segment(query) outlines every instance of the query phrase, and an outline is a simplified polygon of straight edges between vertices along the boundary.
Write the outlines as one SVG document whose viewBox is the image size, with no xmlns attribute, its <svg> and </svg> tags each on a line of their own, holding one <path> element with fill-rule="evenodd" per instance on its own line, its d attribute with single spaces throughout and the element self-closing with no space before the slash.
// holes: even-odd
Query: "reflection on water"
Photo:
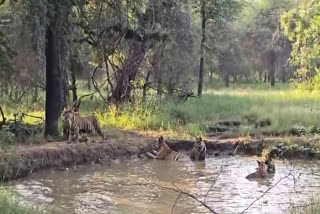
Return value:
<svg viewBox="0 0 320 214">
<path fill-rule="evenodd" d="M 135 160 L 116 161 L 107 166 L 96 165 L 83 167 L 66 171 L 46 171 L 35 174 L 32 178 L 11 183 L 13 189 L 22 195 L 24 200 L 48 208 L 57 207 L 64 213 L 90 214 L 94 213 L 101 214 L 156 214 L 171 213 L 173 205 L 178 195 L 173 191 L 161 187 L 173 187 L 172 183 L 184 191 L 197 195 L 199 199 L 203 200 L 209 188 L 221 170 L 220 176 L 206 198 L 206 203 L 219 213 L 240 213 L 253 201 L 279 180 L 291 172 L 295 176 L 296 180 L 292 178 L 285 179 L 271 190 L 261 199 L 250 208 L 246 213 L 285 213 L 291 203 L 300 204 L 312 197 L 317 197 L 320 185 L 320 177 L 315 175 L 319 170 L 316 163 L 304 162 L 296 162 L 292 164 L 280 161 L 276 162 L 276 174 L 272 177 L 262 181 L 249 181 L 244 177 L 255 170 L 257 164 L 253 158 L 237 157 L 210 157 L 205 162 L 195 163 L 190 161 L 180 162 L 133 159 Z M 176 214 L 197 213 L 209 213 L 206 209 L 190 198 L 182 196 L 174 209 Z"/>
</svg>

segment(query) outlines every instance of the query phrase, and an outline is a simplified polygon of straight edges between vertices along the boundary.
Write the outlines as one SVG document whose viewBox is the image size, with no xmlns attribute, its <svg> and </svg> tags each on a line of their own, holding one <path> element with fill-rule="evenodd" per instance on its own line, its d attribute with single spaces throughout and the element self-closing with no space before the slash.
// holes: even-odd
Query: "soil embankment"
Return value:
<svg viewBox="0 0 320 214">
<path fill-rule="evenodd" d="M 67 144 L 66 142 L 45 142 L 33 145 L 25 145 L 15 146 L 0 152 L 0 176 L 3 181 L 11 180 L 23 177 L 40 170 L 50 168 L 64 169 L 81 164 L 108 162 L 113 159 L 134 156 L 143 157 L 146 151 L 151 151 L 157 141 L 157 139 L 130 132 L 120 132 L 120 135 L 110 137 L 107 141 L 97 138 L 90 143 Z M 232 139 L 214 139 L 206 141 L 207 150 L 209 155 L 232 155 L 236 149 L 236 154 L 253 155 L 261 155 L 264 148 L 268 147 L 280 149 L 287 151 L 281 147 L 273 147 L 280 139 L 257 139 L 236 138 Z M 193 141 L 181 140 L 168 140 L 167 142 L 172 149 L 186 153 L 190 151 L 193 145 Z M 282 152 L 284 155 L 290 153 Z"/>
<path fill-rule="evenodd" d="M 87 143 L 69 144 L 65 142 L 49 142 L 33 145 L 23 145 L 12 147 L 6 151 L 2 151 L 0 155 L 0 176 L 3 181 L 11 180 L 23 177 L 40 170 L 50 168 L 64 169 L 71 166 L 90 163 L 108 162 L 113 159 L 124 157 L 139 156 L 143 156 L 146 151 L 151 151 L 157 139 L 144 136 L 133 133 L 124 132 L 121 137 L 111 137 L 107 141 L 97 138 L 92 143 Z M 208 153 L 217 155 L 224 154 L 231 154 L 239 143 L 239 146 L 237 151 L 252 155 L 261 154 L 263 148 L 260 141 L 255 141 L 249 142 L 244 145 L 239 139 L 232 139 L 228 140 L 207 141 L 206 144 L 208 149 Z M 168 143 L 173 149 L 188 153 L 191 149 L 193 145 L 193 141 L 187 141 L 169 140 Z"/>
</svg>

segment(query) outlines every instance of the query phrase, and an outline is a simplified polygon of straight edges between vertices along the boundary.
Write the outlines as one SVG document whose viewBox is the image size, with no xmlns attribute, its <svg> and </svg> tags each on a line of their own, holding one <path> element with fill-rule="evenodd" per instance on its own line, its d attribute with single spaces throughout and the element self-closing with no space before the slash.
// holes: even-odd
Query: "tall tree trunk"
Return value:
<svg viewBox="0 0 320 214">
<path fill-rule="evenodd" d="M 145 78 L 145 82 L 143 86 L 143 101 L 146 101 L 147 91 L 149 83 L 149 80 L 151 72 L 152 71 L 148 71 L 148 72 Z"/>
<path fill-rule="evenodd" d="M 201 23 L 202 34 L 200 50 L 200 65 L 199 74 L 198 91 L 198 96 L 201 96 L 202 94 L 203 89 L 204 73 L 204 58 L 205 53 L 204 46 L 206 39 L 206 24 L 205 7 L 205 1 L 203 0 L 201 0 L 201 13 L 202 25 Z"/>
<path fill-rule="evenodd" d="M 275 64 L 273 64 L 270 71 L 270 82 L 271 86 L 274 86 L 275 84 Z"/>
<path fill-rule="evenodd" d="M 64 33 L 62 28 L 62 20 L 66 20 L 69 18 L 64 13 L 66 12 L 64 3 L 59 1 L 57 3 L 56 1 L 52 3 L 54 7 L 52 15 L 48 12 L 48 16 L 49 23 L 46 30 L 46 43 L 45 47 L 46 65 L 46 98 L 45 109 L 46 107 L 45 116 L 45 136 L 52 135 L 50 136 L 58 135 L 58 121 L 61 112 L 63 108 L 67 105 L 68 91 L 68 81 L 66 69 L 66 41 L 64 37 Z"/>
<path fill-rule="evenodd" d="M 229 74 L 227 74 L 229 73 L 225 74 L 225 87 L 229 87 Z"/>
<path fill-rule="evenodd" d="M 88 91 L 91 91 L 91 80 L 90 75 L 87 80 L 87 87 Z"/>
<path fill-rule="evenodd" d="M 269 58 L 270 62 L 269 63 L 270 67 L 270 71 L 269 76 L 271 86 L 274 86 L 275 84 L 275 79 L 276 63 L 277 61 L 275 51 L 271 50 L 270 53 Z"/>
<path fill-rule="evenodd" d="M 38 100 L 38 87 L 36 86 L 35 85 L 34 92 L 32 99 L 32 102 L 37 102 Z"/>
<path fill-rule="evenodd" d="M 76 68 L 75 70 L 76 66 L 75 63 L 76 63 L 74 59 L 71 59 L 71 85 L 72 89 L 73 101 L 74 102 L 78 99 L 77 94 L 76 78 Z"/>
<path fill-rule="evenodd" d="M 214 83 L 213 82 L 213 70 L 210 70 L 210 74 L 209 79 L 210 84 Z"/>
<path fill-rule="evenodd" d="M 159 56 L 157 58 L 155 62 L 154 71 L 157 83 L 157 96 L 158 94 L 160 98 L 162 94 L 162 81 L 163 76 L 162 72 L 164 68 L 162 62 L 164 58 L 165 43 L 161 43 L 159 52 Z"/>
<path fill-rule="evenodd" d="M 129 99 L 131 94 L 132 88 L 131 82 L 135 80 L 137 74 L 141 63 L 144 58 L 145 55 L 148 50 L 148 46 L 149 46 L 147 41 L 141 41 L 141 42 L 133 40 L 131 44 L 131 46 L 129 54 L 125 61 L 124 65 L 121 69 L 117 71 L 118 75 L 118 78 L 115 86 L 113 91 L 112 92 L 111 101 L 117 103 L 118 103 L 126 99 Z"/>
</svg>

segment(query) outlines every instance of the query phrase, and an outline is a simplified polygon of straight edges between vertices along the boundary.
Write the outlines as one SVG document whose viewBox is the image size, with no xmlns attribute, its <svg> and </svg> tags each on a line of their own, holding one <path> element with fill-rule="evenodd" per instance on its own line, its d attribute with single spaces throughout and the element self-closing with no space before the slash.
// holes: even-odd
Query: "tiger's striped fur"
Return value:
<svg viewBox="0 0 320 214">
<path fill-rule="evenodd" d="M 93 115 L 84 117 L 80 116 L 79 112 L 75 112 L 71 110 L 67 110 L 65 109 L 62 114 L 65 119 L 68 120 L 69 124 L 69 142 L 72 142 L 73 138 L 73 135 L 75 135 L 75 141 L 79 143 L 79 133 L 80 131 L 92 134 L 94 134 L 97 132 L 100 136 L 104 138 L 104 136 L 100 128 L 99 122 L 98 122 L 97 118 Z"/>
<path fill-rule="evenodd" d="M 164 140 L 162 136 L 161 135 L 158 141 L 159 145 L 159 152 L 153 151 L 154 154 L 147 152 L 147 156 L 154 159 L 163 160 L 172 160 L 177 161 L 182 158 L 186 156 L 185 155 L 181 153 L 175 151 L 170 148 Z"/>
<path fill-rule="evenodd" d="M 205 160 L 206 150 L 206 146 L 204 142 L 201 137 L 197 138 L 196 139 L 190 155 L 190 159 L 193 161 L 200 161 Z"/>
<path fill-rule="evenodd" d="M 267 172 L 270 173 L 275 173 L 275 166 L 274 162 L 271 157 L 269 153 L 266 157 L 265 163 L 267 166 Z"/>
</svg>

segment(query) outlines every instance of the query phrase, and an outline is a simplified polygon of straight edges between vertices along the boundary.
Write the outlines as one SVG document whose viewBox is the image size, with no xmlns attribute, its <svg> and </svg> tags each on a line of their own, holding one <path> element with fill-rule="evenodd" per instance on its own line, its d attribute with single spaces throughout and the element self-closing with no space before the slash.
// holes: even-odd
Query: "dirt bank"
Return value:
<svg viewBox="0 0 320 214">
<path fill-rule="evenodd" d="M 121 136 L 113 137 L 105 141 L 96 137 L 92 143 L 67 144 L 66 142 L 43 142 L 39 144 L 26 146 L 18 146 L 12 147 L 7 150 L 0 153 L 0 176 L 3 181 L 11 180 L 23 177 L 42 169 L 52 168 L 63 169 L 75 165 L 90 163 L 108 162 L 109 160 L 121 157 L 129 157 L 134 155 L 139 157 L 144 156 L 145 151 L 151 151 L 152 148 L 157 139 L 144 136 L 129 132 L 123 132 Z M 232 153 L 236 145 L 240 142 L 239 153 L 254 154 L 260 154 L 262 150 L 262 145 L 260 141 L 254 141 L 248 142 L 244 145 L 239 139 L 228 139 L 230 140 L 208 141 L 206 143 L 209 154 L 214 154 L 216 155 Z M 183 150 L 186 154 L 193 147 L 193 141 L 173 141 L 169 140 L 168 142 L 171 147 L 176 150 Z"/>
<path fill-rule="evenodd" d="M 33 145 L 23 145 L 11 147 L 0 152 L 0 172 L 1 180 L 5 181 L 20 178 L 26 176 L 39 170 L 50 168 L 64 169 L 71 166 L 90 163 L 108 162 L 112 159 L 123 157 L 129 157 L 133 156 L 144 157 L 145 151 L 151 151 L 158 139 L 130 132 L 125 132 L 121 131 L 114 136 L 110 136 L 108 140 L 104 141 L 100 138 L 95 138 L 91 143 L 68 144 L 65 142 L 43 142 Z M 286 147 L 276 147 L 280 141 L 280 138 L 258 139 L 235 138 L 233 139 L 215 139 L 207 140 L 206 143 L 209 155 L 231 155 L 237 147 L 237 155 L 245 154 L 246 155 L 261 155 L 264 148 L 269 147 L 270 150 L 276 152 L 279 157 L 279 148 L 282 151 Z M 177 151 L 181 151 L 185 153 L 189 153 L 193 145 L 193 141 L 179 140 L 167 140 L 170 147 Z M 288 152 L 282 152 L 283 157 L 287 154 L 293 154 Z M 313 156 L 320 157 L 320 153 Z"/>
</svg>

